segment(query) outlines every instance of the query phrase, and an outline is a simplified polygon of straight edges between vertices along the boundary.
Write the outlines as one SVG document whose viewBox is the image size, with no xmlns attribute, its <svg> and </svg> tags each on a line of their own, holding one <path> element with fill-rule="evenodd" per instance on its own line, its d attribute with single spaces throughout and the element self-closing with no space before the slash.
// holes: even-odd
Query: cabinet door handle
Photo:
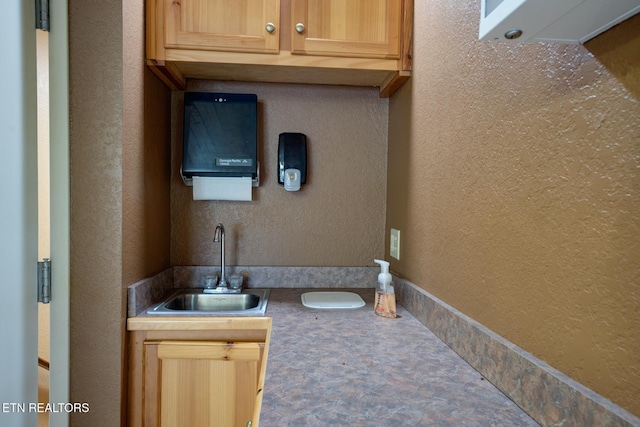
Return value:
<svg viewBox="0 0 640 427">
<path fill-rule="evenodd" d="M 274 24 L 270 22 L 266 24 L 265 28 L 267 32 L 272 33 L 274 32 L 276 28 Z"/>
<path fill-rule="evenodd" d="M 300 23 L 297 23 L 295 27 L 296 32 L 300 33 L 301 35 L 304 32 L 305 28 L 304 24 Z"/>
</svg>

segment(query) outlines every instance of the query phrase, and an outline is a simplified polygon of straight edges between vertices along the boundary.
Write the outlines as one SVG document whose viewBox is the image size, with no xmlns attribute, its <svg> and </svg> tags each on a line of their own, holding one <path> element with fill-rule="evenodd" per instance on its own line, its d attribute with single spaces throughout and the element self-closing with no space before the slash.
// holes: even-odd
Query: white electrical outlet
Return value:
<svg viewBox="0 0 640 427">
<path fill-rule="evenodd" d="M 398 260 L 400 260 L 400 231 L 392 228 L 390 232 L 390 256 Z"/>
</svg>

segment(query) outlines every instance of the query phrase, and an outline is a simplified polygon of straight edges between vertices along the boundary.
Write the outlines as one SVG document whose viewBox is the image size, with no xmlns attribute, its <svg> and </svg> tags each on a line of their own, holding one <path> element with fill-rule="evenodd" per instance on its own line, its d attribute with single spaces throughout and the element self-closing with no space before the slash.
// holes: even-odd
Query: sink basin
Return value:
<svg viewBox="0 0 640 427">
<path fill-rule="evenodd" d="M 165 304 L 165 308 L 172 310 L 212 311 L 225 310 L 245 310 L 254 308 L 258 306 L 260 300 L 259 296 L 252 294 L 190 294 L 177 295 Z"/>
<path fill-rule="evenodd" d="M 219 294 L 203 293 L 203 289 L 186 289 L 176 292 L 164 301 L 149 308 L 146 313 L 152 315 L 179 316 L 208 315 L 223 315 L 264 316 L 267 308 L 269 289 L 248 289 L 236 294 Z"/>
</svg>

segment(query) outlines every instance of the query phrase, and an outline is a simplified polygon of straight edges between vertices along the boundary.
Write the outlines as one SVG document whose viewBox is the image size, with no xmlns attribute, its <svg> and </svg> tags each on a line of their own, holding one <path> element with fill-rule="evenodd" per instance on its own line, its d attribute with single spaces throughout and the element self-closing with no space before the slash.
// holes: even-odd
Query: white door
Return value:
<svg viewBox="0 0 640 427">
<path fill-rule="evenodd" d="M 34 426 L 37 422 L 37 313 L 36 290 L 37 234 L 37 210 L 36 77 L 35 10 L 33 1 L 10 0 L 4 2 L 0 22 L 0 37 L 3 47 L 3 57 L 0 69 L 0 250 L 0 341 L 0 426 Z M 51 258 L 57 258 L 52 269 L 51 339 L 50 402 L 69 402 L 69 284 L 69 217 L 67 13 L 66 0 L 50 1 L 52 24 L 50 39 L 51 125 Z M 68 414 L 64 412 L 51 413 L 51 426 L 68 426 Z"/>
<path fill-rule="evenodd" d="M 36 53 L 34 21 L 34 3 L 20 0 L 4 1 L 0 18 L 0 37 L 3 47 L 3 57 L 0 69 L 0 165 L 0 271 L 2 275 L 0 281 L 0 377 L 2 381 L 0 388 L 0 424 L 10 426 L 34 426 L 37 422 L 37 412 L 31 410 L 30 405 L 37 402 L 37 304 L 36 300 L 37 224 L 37 178 Z"/>
</svg>

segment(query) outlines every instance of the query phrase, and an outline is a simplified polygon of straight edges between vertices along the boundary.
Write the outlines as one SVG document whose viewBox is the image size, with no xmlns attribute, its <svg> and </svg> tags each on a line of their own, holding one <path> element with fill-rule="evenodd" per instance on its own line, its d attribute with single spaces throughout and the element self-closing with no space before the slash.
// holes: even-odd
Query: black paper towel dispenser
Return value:
<svg viewBox="0 0 640 427">
<path fill-rule="evenodd" d="M 257 96 L 253 94 L 241 94 L 186 92 L 184 96 L 184 113 L 183 156 L 181 172 L 184 183 L 191 186 L 193 177 L 251 177 L 253 186 L 257 187 L 259 183 L 259 166 L 257 156 L 258 125 L 257 120 Z"/>
</svg>

